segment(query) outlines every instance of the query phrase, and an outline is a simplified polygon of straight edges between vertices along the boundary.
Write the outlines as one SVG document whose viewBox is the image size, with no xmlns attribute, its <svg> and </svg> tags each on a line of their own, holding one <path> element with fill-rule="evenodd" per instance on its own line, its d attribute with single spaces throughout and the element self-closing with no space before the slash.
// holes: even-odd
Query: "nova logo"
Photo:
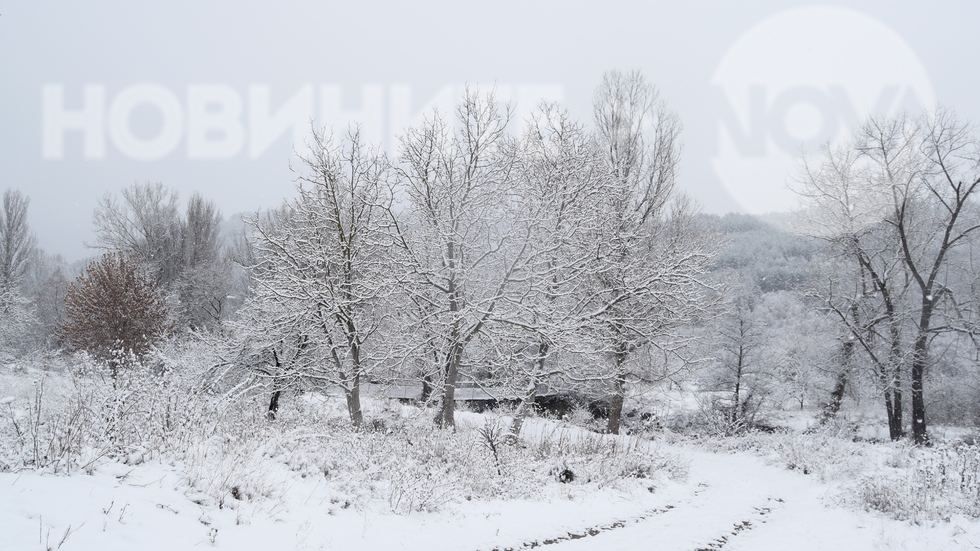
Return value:
<svg viewBox="0 0 980 551">
<path fill-rule="evenodd" d="M 727 51 L 715 71 L 712 80 L 717 117 L 717 149 L 712 162 L 718 178 L 743 209 L 755 213 L 789 209 L 795 202 L 795 196 L 784 186 L 787 179 L 795 176 L 799 154 L 814 151 L 823 144 L 846 137 L 871 114 L 893 115 L 903 110 L 911 112 L 934 107 L 934 96 L 930 80 L 917 56 L 900 36 L 879 21 L 844 8 L 810 7 L 787 11 L 768 18 L 742 35 Z"/>
</svg>

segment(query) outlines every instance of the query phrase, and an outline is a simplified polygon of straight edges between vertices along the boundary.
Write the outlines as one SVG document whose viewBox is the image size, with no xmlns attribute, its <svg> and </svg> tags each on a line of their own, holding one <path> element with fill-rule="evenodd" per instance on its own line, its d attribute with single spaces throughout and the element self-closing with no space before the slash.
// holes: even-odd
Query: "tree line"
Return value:
<svg viewBox="0 0 980 551">
<path fill-rule="evenodd" d="M 728 426 L 743 427 L 776 386 L 791 403 L 823 402 L 826 419 L 836 414 L 849 386 L 870 385 L 886 411 L 891 438 L 904 437 L 905 390 L 910 394 L 913 441 L 927 443 L 926 388 L 929 372 L 976 366 L 977 353 L 973 248 L 979 222 L 974 192 L 980 180 L 980 153 L 973 129 L 943 110 L 930 116 L 871 119 L 849 142 L 833 144 L 803 161 L 794 187 L 806 204 L 790 221 L 794 236 L 766 229 L 751 219 L 705 217 L 676 187 L 680 158 L 680 121 L 641 73 L 607 72 L 595 92 L 591 126 L 576 120 L 555 104 L 541 104 L 517 136 L 509 134 L 512 110 L 487 91 L 467 90 L 454 113 L 430 112 L 419 125 L 404 130 L 396 157 L 365 141 L 356 126 L 340 137 L 314 126 L 298 157 L 296 198 L 252 217 L 237 237 L 222 244 L 220 214 L 212 202 L 194 194 L 181 214 L 177 194 L 158 184 L 140 184 L 102 199 L 93 218 L 103 255 L 71 284 L 61 275 L 63 305 L 52 344 L 91 351 L 117 370 L 120 350 L 138 357 L 168 333 L 189 333 L 213 342 L 225 374 L 265 382 L 274 416 L 280 394 L 296 386 L 330 386 L 342 390 L 353 425 L 362 424 L 361 389 L 365 382 L 401 380 L 421 387 L 421 399 L 437 405 L 436 425 L 452 428 L 458 388 L 473 385 L 509 390 L 518 400 L 515 430 L 545 388 L 587 391 L 605 397 L 608 432 L 620 431 L 626 398 L 638 387 L 695 380 Z M 5 194 L 0 274 L 5 312 L 29 311 L 23 291 L 35 245 L 26 223 L 26 197 L 10 190 Z"/>
<path fill-rule="evenodd" d="M 454 426 L 455 391 L 462 382 L 486 381 L 518 391 L 525 412 L 543 383 L 600 384 L 611 397 L 608 430 L 617 433 L 627 386 L 654 376 L 647 363 L 634 359 L 638 350 L 656 348 L 669 357 L 679 353 L 676 329 L 705 315 L 715 293 L 706 273 L 712 254 L 706 235 L 697 227 L 694 207 L 674 190 L 679 151 L 679 121 L 639 73 L 609 73 L 595 95 L 596 129 L 591 132 L 555 105 L 542 105 L 520 137 L 509 137 L 510 109 L 497 103 L 492 92 L 467 91 L 454 114 L 432 113 L 420 126 L 405 130 L 398 159 L 390 159 L 374 145 L 364 143 L 356 127 L 342 140 L 313 129 L 298 177 L 299 197 L 266 217 L 253 219 L 252 266 L 255 287 L 238 320 L 249 346 L 243 352 L 279 385 L 313 379 L 343 389 L 353 424 L 361 423 L 360 385 L 386 372 L 408 373 L 423 384 L 423 399 L 436 398 L 439 426 Z"/>
</svg>

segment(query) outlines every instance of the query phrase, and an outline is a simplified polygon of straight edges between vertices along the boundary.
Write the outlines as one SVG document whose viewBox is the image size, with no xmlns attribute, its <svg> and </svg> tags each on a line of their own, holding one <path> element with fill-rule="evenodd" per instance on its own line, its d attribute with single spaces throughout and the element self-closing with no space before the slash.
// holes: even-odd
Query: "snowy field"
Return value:
<svg viewBox="0 0 980 551">
<path fill-rule="evenodd" d="M 345 426 L 341 398 L 305 394 L 286 401 L 280 419 L 268 421 L 252 401 L 210 409 L 188 397 L 179 429 L 169 434 L 154 426 L 153 417 L 126 416 L 126 399 L 137 398 L 143 412 L 155 410 L 175 389 L 158 389 L 153 397 L 141 393 L 139 380 L 125 396 L 57 374 L 46 375 L 39 422 L 29 427 L 41 377 L 37 371 L 3 372 L 4 472 L 0 472 L 0 550 L 344 549 L 497 550 L 545 547 L 557 549 L 772 550 L 977 549 L 980 545 L 977 447 L 940 444 L 928 450 L 902 444 L 857 442 L 838 425 L 805 434 L 812 411 L 785 418 L 786 431 L 729 437 L 696 437 L 659 430 L 632 436 L 599 435 L 562 420 L 529 418 L 515 443 L 503 438 L 507 415 L 460 412 L 457 432 L 430 430 L 433 412 L 385 400 L 368 400 L 369 429 L 356 433 Z M 78 434 L 74 449 L 57 448 L 71 419 L 72 404 L 87 401 L 95 424 L 114 415 L 112 423 Z M 18 432 L 36 433 L 47 445 L 37 466 L 28 465 L 36 452 Z"/>
<path fill-rule="evenodd" d="M 691 463 L 687 481 L 656 486 L 653 492 L 615 490 L 556 484 L 536 499 L 451 503 L 431 512 L 396 514 L 382 507 L 346 508 L 339 506 L 328 483 L 270 471 L 269 477 L 281 477 L 284 487 L 280 497 L 218 505 L 207 496 L 187 487 L 179 467 L 152 462 L 135 467 L 109 462 L 89 473 L 65 476 L 34 472 L 0 473 L 0 549 L 163 550 L 207 548 L 252 550 L 279 549 L 360 549 L 477 550 L 529 548 L 550 543 L 556 549 L 727 549 L 782 550 L 975 549 L 980 541 L 980 524 L 967 518 L 911 523 L 856 509 L 835 484 L 825 484 L 816 477 L 793 472 L 748 453 L 712 453 L 685 447 L 669 448 Z"/>
</svg>

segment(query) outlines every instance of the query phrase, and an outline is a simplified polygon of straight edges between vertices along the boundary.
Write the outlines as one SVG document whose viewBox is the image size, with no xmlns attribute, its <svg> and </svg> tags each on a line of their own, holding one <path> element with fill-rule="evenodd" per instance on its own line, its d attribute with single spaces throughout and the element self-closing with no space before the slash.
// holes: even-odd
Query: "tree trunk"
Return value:
<svg viewBox="0 0 980 551">
<path fill-rule="evenodd" d="M 278 412 L 280 399 L 282 391 L 279 381 L 279 379 L 274 377 L 272 380 L 273 390 L 267 413 L 267 418 L 270 420 L 275 420 Z M 282 366 L 279 356 L 274 347 L 272 349 L 272 354 L 277 374 Z"/>
<path fill-rule="evenodd" d="M 459 367 L 464 345 L 461 335 L 461 322 L 458 316 L 460 311 L 462 302 L 461 291 L 457 285 L 456 251 L 456 241 L 450 237 L 446 246 L 446 264 L 450 274 L 447 283 L 448 309 L 451 316 L 453 317 L 449 332 L 449 348 L 445 357 L 443 400 L 440 414 L 437 418 L 437 422 L 441 428 L 455 427 L 454 415 L 455 403 L 455 388 L 457 383 Z"/>
<path fill-rule="evenodd" d="M 912 428 L 913 440 L 916 445 L 926 445 L 930 443 L 927 432 L 923 383 L 924 373 L 928 359 L 929 333 L 934 305 L 931 285 L 923 289 L 922 304 L 917 336 L 914 346 L 914 351 L 911 372 L 912 412 Z"/>
<path fill-rule="evenodd" d="M 512 435 L 516 438 L 519 434 L 526 416 L 533 408 L 537 395 L 538 377 L 544 371 L 544 367 L 550 347 L 548 342 L 544 341 L 539 344 L 537 356 L 532 367 L 532 374 L 525 394 L 515 413 L 511 428 Z"/>
<path fill-rule="evenodd" d="M 607 422 L 607 433 L 619 435 L 623 407 L 624 403 L 624 397 L 623 393 L 617 390 L 610 400 L 609 414 Z M 618 379 L 616 387 L 620 386 Z"/>
<path fill-rule="evenodd" d="M 356 337 L 356 331 L 352 322 L 348 321 L 348 327 L 347 338 L 353 366 L 353 376 L 349 388 L 345 388 L 345 392 L 350 418 L 355 431 L 361 427 L 363 420 L 363 416 L 360 401 L 360 377 L 362 372 L 361 357 L 361 343 Z"/>
<path fill-rule="evenodd" d="M 904 437 L 903 418 L 903 396 L 901 376 L 901 370 L 903 365 L 901 332 L 893 306 L 889 303 L 888 314 L 890 319 L 891 347 L 889 354 L 889 360 L 890 380 L 886 381 L 886 409 L 889 401 L 891 405 L 891 410 L 887 411 L 888 415 L 890 439 L 896 441 Z"/>
<path fill-rule="evenodd" d="M 515 438 L 519 435 L 525 419 L 529 412 L 533 409 L 537 394 L 536 391 L 536 384 L 533 380 L 531 384 L 532 386 L 522 399 L 515 413 L 511 427 L 511 435 Z"/>
<path fill-rule="evenodd" d="M 924 396 L 923 389 L 923 380 L 927 356 L 927 343 L 928 335 L 920 329 L 920 333 L 916 341 L 911 373 L 912 409 L 912 432 L 914 444 L 925 445 L 929 443 L 926 424 Z"/>
<path fill-rule="evenodd" d="M 443 397 L 443 401 L 440 414 L 438 418 L 439 425 L 443 428 L 455 428 L 454 414 L 455 404 L 455 391 L 458 378 L 458 374 L 462 351 L 462 345 L 459 343 L 454 343 L 447 357 L 446 374 Z"/>
<path fill-rule="evenodd" d="M 884 396 L 885 404 L 888 421 L 890 439 L 894 441 L 900 440 L 904 436 L 903 425 L 903 407 L 902 392 L 899 386 L 899 382 L 895 379 L 893 388 L 885 389 Z"/>
<path fill-rule="evenodd" d="M 420 400 L 421 404 L 426 404 L 431 398 L 434 391 L 433 382 L 432 376 L 427 373 L 421 377 L 422 385 Z"/>
<path fill-rule="evenodd" d="M 830 399 L 824 409 L 824 413 L 821 419 L 821 423 L 825 423 L 830 419 L 836 417 L 840 410 L 845 395 L 847 382 L 853 359 L 855 343 L 854 339 L 845 339 L 842 346 L 841 357 L 841 367 L 836 376 L 834 387 L 830 395 Z"/>
<path fill-rule="evenodd" d="M 607 432 L 611 434 L 619 434 L 624 402 L 626 384 L 625 364 L 625 353 L 617 352 L 615 356 L 616 373 L 617 373 L 614 384 L 614 393 L 610 401 L 609 414 L 607 422 Z"/>
<path fill-rule="evenodd" d="M 362 425 L 363 421 L 363 417 L 360 400 L 359 376 L 355 376 L 354 383 L 350 389 L 345 389 L 345 395 L 348 409 L 351 421 L 355 430 L 359 429 Z"/>
<path fill-rule="evenodd" d="M 848 372 L 843 369 L 837 373 L 834 386 L 831 392 L 830 399 L 825 407 L 823 419 L 824 421 L 837 416 L 841 408 L 846 389 L 848 376 Z"/>
<path fill-rule="evenodd" d="M 744 352 L 744 348 L 739 346 L 736 368 L 735 379 L 735 385 L 733 395 L 733 402 L 730 414 L 730 422 L 734 425 L 739 421 L 740 413 L 744 406 L 741 402 L 741 398 L 740 394 L 743 370 Z"/>
<path fill-rule="evenodd" d="M 275 420 L 276 418 L 279 407 L 279 401 L 282 391 L 277 389 L 272 394 L 268 408 L 267 415 L 268 420 Z"/>
</svg>

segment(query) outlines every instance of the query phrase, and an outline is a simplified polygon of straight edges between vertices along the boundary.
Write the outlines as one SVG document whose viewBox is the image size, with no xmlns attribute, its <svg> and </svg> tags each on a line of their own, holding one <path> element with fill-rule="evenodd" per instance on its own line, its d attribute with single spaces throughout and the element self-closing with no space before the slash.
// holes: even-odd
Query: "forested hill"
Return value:
<svg viewBox="0 0 980 551">
<path fill-rule="evenodd" d="M 738 273 L 739 283 L 746 291 L 764 293 L 779 291 L 803 290 L 808 277 L 812 272 L 812 264 L 822 245 L 811 238 L 795 235 L 788 230 L 792 215 L 782 213 L 759 216 L 735 213 L 722 215 L 703 215 L 705 224 L 716 229 L 724 237 L 725 241 L 713 265 L 713 271 Z"/>
</svg>

